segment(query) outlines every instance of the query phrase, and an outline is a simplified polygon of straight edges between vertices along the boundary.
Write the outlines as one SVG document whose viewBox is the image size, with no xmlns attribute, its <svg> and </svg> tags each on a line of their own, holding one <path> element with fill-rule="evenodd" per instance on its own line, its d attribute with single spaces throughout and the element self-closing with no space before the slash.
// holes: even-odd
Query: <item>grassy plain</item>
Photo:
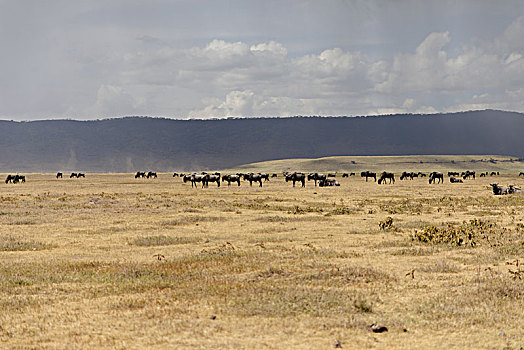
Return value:
<svg viewBox="0 0 524 350">
<path fill-rule="evenodd" d="M 18 349 L 39 348 L 105 348 L 128 349 L 157 348 L 221 348 L 330 349 L 338 342 L 342 348 L 448 348 L 520 349 L 524 344 L 524 267 L 524 195 L 492 196 L 489 182 L 524 187 L 524 179 L 513 169 L 502 168 L 501 176 L 466 180 L 464 184 L 429 185 L 426 178 L 398 181 L 398 171 L 406 165 L 393 163 L 383 169 L 397 171 L 397 181 L 394 185 L 379 185 L 359 177 L 339 178 L 340 188 L 293 187 L 279 176 L 260 187 L 250 185 L 194 188 L 169 174 L 159 174 L 159 179 L 134 179 L 132 174 L 87 174 L 87 179 L 56 179 L 50 174 L 27 174 L 27 183 L 0 187 L 0 348 Z M 449 243 L 421 242 L 413 236 L 432 233 L 435 228 L 440 232 L 465 233 L 467 247 Z M 366 329 L 372 323 L 387 326 L 388 332 L 378 334 Z M 382 230 L 378 224 L 391 216 L 393 225 Z M 276 172 L 284 163 L 278 162 L 265 168 Z M 466 170 L 474 167 L 456 166 L 448 169 Z"/>
</svg>

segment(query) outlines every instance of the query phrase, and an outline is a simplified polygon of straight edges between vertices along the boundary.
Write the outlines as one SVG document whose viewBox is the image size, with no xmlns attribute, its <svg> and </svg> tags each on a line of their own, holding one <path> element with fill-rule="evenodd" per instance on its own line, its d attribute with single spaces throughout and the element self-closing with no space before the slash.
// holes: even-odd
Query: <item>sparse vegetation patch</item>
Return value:
<svg viewBox="0 0 524 350">
<path fill-rule="evenodd" d="M 138 246 L 163 246 L 181 244 L 195 243 L 201 240 L 199 238 L 191 237 L 173 237 L 162 235 L 157 235 L 153 236 L 146 236 L 138 237 L 129 243 Z"/>
</svg>

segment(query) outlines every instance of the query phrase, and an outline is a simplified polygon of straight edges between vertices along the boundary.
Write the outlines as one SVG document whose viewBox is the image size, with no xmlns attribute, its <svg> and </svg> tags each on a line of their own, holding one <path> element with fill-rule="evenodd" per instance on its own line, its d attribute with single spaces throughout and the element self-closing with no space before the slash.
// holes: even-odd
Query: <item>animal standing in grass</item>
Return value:
<svg viewBox="0 0 524 350">
<path fill-rule="evenodd" d="M 367 182 L 370 177 L 374 179 L 375 183 L 377 181 L 377 177 L 376 179 L 377 174 L 373 172 L 368 171 L 365 171 L 361 172 L 361 177 L 365 177 Z"/>
<path fill-rule="evenodd" d="M 234 183 L 236 182 L 239 187 L 240 185 L 241 176 L 236 174 L 230 174 L 232 175 L 227 174 L 223 176 L 222 177 L 222 182 L 228 182 L 228 186 L 230 186 L 232 182 Z"/>
<path fill-rule="evenodd" d="M 305 187 L 306 176 L 304 173 L 298 172 L 294 172 L 292 173 L 286 173 L 285 176 L 286 182 L 292 181 L 293 183 L 293 187 L 295 187 L 295 183 L 297 182 L 301 182 L 302 186 L 300 187 Z"/>
<path fill-rule="evenodd" d="M 315 186 L 317 186 L 317 181 L 319 181 L 326 180 L 327 176 L 325 174 L 317 173 L 310 173 L 309 175 L 308 173 L 307 179 L 308 181 L 313 180 L 314 180 Z"/>
<path fill-rule="evenodd" d="M 390 184 L 395 182 L 394 174 L 389 172 L 384 171 L 384 172 L 381 173 L 381 175 L 378 180 L 378 184 L 384 183 L 385 185 L 385 180 L 388 179 Z"/>
<path fill-rule="evenodd" d="M 442 173 L 436 172 L 431 172 L 429 176 L 429 184 L 436 183 L 436 180 L 438 180 L 438 183 L 443 183 L 444 181 L 444 176 Z"/>
</svg>

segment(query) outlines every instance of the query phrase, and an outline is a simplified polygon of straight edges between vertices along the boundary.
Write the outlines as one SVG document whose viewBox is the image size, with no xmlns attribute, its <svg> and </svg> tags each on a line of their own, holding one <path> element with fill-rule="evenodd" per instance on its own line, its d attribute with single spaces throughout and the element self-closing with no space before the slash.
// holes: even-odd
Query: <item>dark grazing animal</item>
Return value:
<svg viewBox="0 0 524 350">
<path fill-rule="evenodd" d="M 342 178 L 348 178 L 349 176 L 349 174 L 347 173 L 343 173 L 342 176 Z"/>
<path fill-rule="evenodd" d="M 437 178 L 438 179 L 438 183 L 443 183 L 444 179 L 443 181 L 444 177 L 443 174 L 438 172 L 431 172 L 429 176 L 429 184 L 436 183 Z"/>
<path fill-rule="evenodd" d="M 85 178 L 85 174 L 81 173 L 73 173 L 75 172 L 71 173 L 70 178 L 78 178 L 82 177 Z"/>
<path fill-rule="evenodd" d="M 337 172 L 333 173 L 328 173 L 327 177 L 336 177 L 337 173 Z"/>
<path fill-rule="evenodd" d="M 11 183 L 15 184 L 21 182 L 25 182 L 25 176 L 23 175 L 14 175 L 8 174 L 5 181 L 6 185 L 7 183 Z"/>
<path fill-rule="evenodd" d="M 259 183 L 259 187 L 262 187 L 262 178 L 261 174 L 255 173 L 250 173 L 246 174 L 243 174 L 243 177 L 244 181 L 249 181 L 250 185 L 251 187 L 254 181 Z"/>
<path fill-rule="evenodd" d="M 375 183 L 377 180 L 376 175 L 377 177 L 377 174 L 373 172 L 368 171 L 364 171 L 362 172 L 361 173 L 361 177 L 365 177 L 367 182 L 370 177 L 374 178 Z"/>
<path fill-rule="evenodd" d="M 489 185 L 493 187 L 492 188 L 494 195 L 502 195 L 510 193 L 508 192 L 510 191 L 506 188 L 499 186 L 495 183 Z"/>
<path fill-rule="evenodd" d="M 466 171 L 461 174 L 463 179 L 466 180 L 464 179 L 469 179 L 471 176 L 474 180 L 475 178 L 475 172 L 473 171 L 468 171 L 470 170 Z"/>
<path fill-rule="evenodd" d="M 412 172 L 408 172 L 404 171 L 404 173 L 403 171 L 400 177 L 400 180 L 404 180 L 409 178 L 409 179 L 413 180 L 413 176 L 414 178 L 416 174 L 417 178 L 418 176 L 419 175 Z"/>
<path fill-rule="evenodd" d="M 190 175 L 190 180 L 192 185 L 192 189 L 194 186 L 196 189 L 197 185 L 195 184 L 199 183 L 202 183 L 202 187 L 203 189 L 206 185 L 206 175 L 204 174 L 198 174 L 194 173 Z"/>
<path fill-rule="evenodd" d="M 264 181 L 270 181 L 269 178 L 269 174 L 267 173 L 259 173 L 262 179 L 264 179 Z"/>
<path fill-rule="evenodd" d="M 274 172 L 271 176 L 271 178 L 276 178 L 277 176 L 276 172 L 275 174 Z"/>
<path fill-rule="evenodd" d="M 449 171 L 448 173 L 448 177 L 457 176 L 458 176 L 461 174 L 458 172 Z"/>
<path fill-rule="evenodd" d="M 173 173 L 172 177 L 178 177 L 181 175 L 179 174 L 175 172 L 176 173 Z"/>
<path fill-rule="evenodd" d="M 340 186 L 340 184 L 337 180 L 333 179 L 326 178 L 328 179 L 319 180 L 319 187 L 325 187 L 336 186 Z"/>
<path fill-rule="evenodd" d="M 11 183 L 15 184 L 20 183 L 20 182 L 25 183 L 26 179 L 24 175 L 11 175 L 9 174 L 6 178 L 5 183 Z"/>
<path fill-rule="evenodd" d="M 452 183 L 463 183 L 463 180 L 458 178 L 452 177 L 449 178 L 451 184 Z"/>
<path fill-rule="evenodd" d="M 228 181 L 228 186 L 232 185 L 231 184 L 231 182 L 236 182 L 240 187 L 240 182 L 241 176 L 234 174 L 231 175 L 227 174 L 227 175 L 222 176 L 222 182 Z"/>
<path fill-rule="evenodd" d="M 524 190 L 521 189 L 516 187 L 513 185 L 509 185 L 508 188 L 508 192 L 509 194 L 518 193 L 524 193 Z"/>
<path fill-rule="evenodd" d="M 524 176 L 524 172 L 520 172 L 519 174 L 519 178 L 521 176 Z"/>
<path fill-rule="evenodd" d="M 294 172 L 292 173 L 286 173 L 285 176 L 286 182 L 292 181 L 293 183 L 293 187 L 295 187 L 295 183 L 297 182 L 301 182 L 302 183 L 302 187 L 305 187 L 306 174 L 299 172 Z"/>
<path fill-rule="evenodd" d="M 135 179 L 138 178 L 144 178 L 146 175 L 146 173 L 142 171 L 137 171 L 137 173 L 135 175 Z"/>
<path fill-rule="evenodd" d="M 217 186 L 220 187 L 220 183 L 221 175 L 220 173 L 216 173 L 212 174 L 205 174 L 205 187 L 208 187 L 209 182 L 213 182 L 217 183 Z"/>
<path fill-rule="evenodd" d="M 317 186 L 317 181 L 321 181 L 326 179 L 328 177 L 324 174 L 318 173 L 310 173 L 309 175 L 308 173 L 307 179 L 308 181 L 313 180 L 314 180 L 315 186 Z"/>
<path fill-rule="evenodd" d="M 157 173 L 155 172 L 150 171 L 146 174 L 146 178 L 157 178 Z"/>
<path fill-rule="evenodd" d="M 383 171 L 385 172 L 382 172 L 378 180 L 378 184 L 384 183 L 385 185 L 385 180 L 388 179 L 390 184 L 395 182 L 394 174 L 389 172 Z"/>
<path fill-rule="evenodd" d="M 57 180 L 59 178 L 63 178 L 63 173 L 61 172 L 57 172 L 56 176 Z"/>
</svg>

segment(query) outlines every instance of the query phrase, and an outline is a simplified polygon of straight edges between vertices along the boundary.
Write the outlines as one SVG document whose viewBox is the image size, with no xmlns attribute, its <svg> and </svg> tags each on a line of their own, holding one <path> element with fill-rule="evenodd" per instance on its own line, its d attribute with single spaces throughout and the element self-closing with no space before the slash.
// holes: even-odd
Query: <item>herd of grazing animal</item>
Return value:
<svg viewBox="0 0 524 350">
<path fill-rule="evenodd" d="M 275 173 L 271 174 L 265 173 L 241 173 L 221 175 L 219 172 L 211 173 L 202 172 L 189 174 L 179 173 L 173 173 L 173 177 L 181 177 L 184 183 L 191 182 L 191 186 L 196 188 L 198 183 L 203 188 L 207 188 L 210 183 L 216 183 L 219 188 L 222 182 L 227 182 L 229 188 L 232 183 L 240 186 L 242 181 L 248 181 L 251 187 L 254 183 L 262 187 L 264 182 L 268 181 L 279 176 Z M 289 172 L 287 171 L 282 173 L 286 182 L 291 182 L 294 188 L 297 182 L 301 184 L 301 187 L 306 187 L 306 181 L 314 181 L 315 186 L 324 187 L 340 186 L 340 184 L 336 179 L 338 172 L 324 174 L 315 172 L 307 174 L 300 172 Z M 412 180 L 415 178 L 428 176 L 429 184 L 440 184 L 444 183 L 444 174 L 436 171 L 427 174 L 420 172 L 410 172 L 404 171 L 400 176 L 400 180 Z M 384 171 L 380 173 L 377 181 L 377 173 L 369 171 L 363 171 L 360 176 L 365 178 L 367 183 L 369 178 L 373 178 L 378 184 L 395 184 L 395 177 L 394 173 Z M 450 171 L 447 173 L 450 183 L 464 183 L 464 180 L 476 178 L 476 172 L 470 170 L 462 172 Z M 505 187 L 500 186 L 495 183 L 490 184 L 495 195 L 502 195 L 520 193 L 524 193 L 524 191 L 512 185 Z M 5 184 L 12 183 L 14 184 L 26 182 L 26 176 L 17 174 L 13 175 L 9 174 L 5 180 Z M 134 178 L 158 178 L 157 173 L 150 171 L 146 172 L 142 171 L 137 171 Z M 480 173 L 480 177 L 493 176 L 497 176 L 501 174 L 495 171 L 489 172 Z M 74 172 L 68 177 L 73 178 L 85 178 L 85 174 Z M 350 176 L 355 176 L 355 173 L 342 173 L 342 178 L 347 178 Z M 63 172 L 56 172 L 56 179 L 63 179 Z M 518 176 L 524 176 L 524 172 L 520 172 Z"/>
<path fill-rule="evenodd" d="M 75 172 L 71 173 L 70 178 L 81 178 L 81 177 L 85 178 L 85 174 L 83 173 L 73 173 Z"/>
<path fill-rule="evenodd" d="M 141 171 L 137 171 L 135 175 L 135 179 L 138 178 L 157 178 L 157 174 L 156 172 L 148 171 L 150 172 Z"/>
<path fill-rule="evenodd" d="M 15 174 L 17 175 L 8 175 L 5 181 L 6 184 L 11 183 L 15 184 L 20 183 L 25 183 L 26 181 L 26 177 L 23 175 Z"/>
</svg>

